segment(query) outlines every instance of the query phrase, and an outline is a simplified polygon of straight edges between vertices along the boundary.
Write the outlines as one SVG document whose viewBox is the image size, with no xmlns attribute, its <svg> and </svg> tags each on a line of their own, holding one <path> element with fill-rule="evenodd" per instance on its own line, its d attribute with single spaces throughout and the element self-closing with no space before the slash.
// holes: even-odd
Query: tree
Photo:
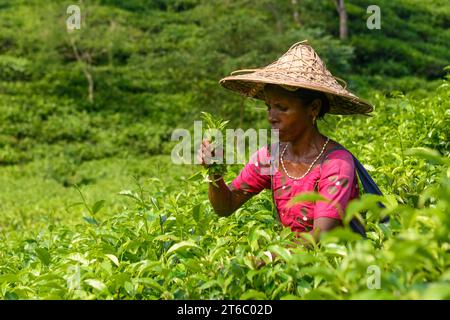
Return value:
<svg viewBox="0 0 450 320">
<path fill-rule="evenodd" d="M 297 8 L 297 0 L 291 0 L 292 7 L 293 13 L 293 18 L 296 25 L 300 26 L 301 24 L 299 18 L 299 14 Z"/>
<path fill-rule="evenodd" d="M 69 36 L 69 42 L 71 46 L 76 59 L 81 65 L 83 73 L 88 83 L 88 100 L 90 103 L 94 103 L 94 80 L 92 74 L 92 58 L 89 52 L 84 52 L 80 53 L 80 51 L 76 44 L 75 40 Z"/>
<path fill-rule="evenodd" d="M 347 13 L 345 7 L 344 0 L 335 0 L 336 8 L 339 15 L 340 26 L 339 35 L 340 39 L 343 40 L 347 39 L 348 37 L 347 17 Z"/>
</svg>

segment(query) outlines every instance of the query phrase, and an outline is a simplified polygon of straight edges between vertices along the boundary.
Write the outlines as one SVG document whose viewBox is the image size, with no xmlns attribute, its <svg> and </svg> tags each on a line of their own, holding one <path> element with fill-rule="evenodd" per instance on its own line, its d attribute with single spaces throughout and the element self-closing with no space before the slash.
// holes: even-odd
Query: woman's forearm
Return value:
<svg viewBox="0 0 450 320">
<path fill-rule="evenodd" d="M 233 194 L 225 183 L 222 178 L 215 177 L 211 179 L 214 180 L 217 186 L 210 182 L 209 187 L 208 194 L 210 202 L 216 213 L 221 216 L 227 216 L 231 214 L 234 210 L 233 203 Z"/>
</svg>

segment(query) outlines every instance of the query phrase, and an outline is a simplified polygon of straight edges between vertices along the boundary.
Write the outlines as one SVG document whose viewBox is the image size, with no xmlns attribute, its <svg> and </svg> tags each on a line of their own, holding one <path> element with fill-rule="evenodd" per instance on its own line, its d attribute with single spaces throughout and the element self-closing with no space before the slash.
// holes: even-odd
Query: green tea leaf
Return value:
<svg viewBox="0 0 450 320">
<path fill-rule="evenodd" d="M 120 265 L 118 258 L 115 255 L 111 254 L 105 254 L 106 258 L 107 256 L 118 268 Z"/>
<path fill-rule="evenodd" d="M 287 205 L 289 207 L 291 207 L 302 202 L 309 201 L 313 202 L 316 201 L 323 201 L 328 203 L 331 201 L 320 194 L 315 192 L 307 192 L 301 194 L 294 197 L 290 200 L 289 201 Z"/>
<path fill-rule="evenodd" d="M 267 296 L 262 292 L 252 289 L 249 290 L 241 295 L 239 299 L 242 300 L 267 300 Z"/>
<path fill-rule="evenodd" d="M 201 248 L 196 244 L 191 241 L 183 241 L 173 245 L 167 252 L 166 254 L 168 255 L 174 252 L 176 252 L 192 248 L 199 249 Z"/>
<path fill-rule="evenodd" d="M 50 257 L 50 255 L 47 249 L 45 248 L 36 248 L 35 251 L 38 257 L 42 262 L 45 265 L 49 265 L 51 260 Z"/>
<path fill-rule="evenodd" d="M 291 257 L 291 253 L 287 249 L 282 247 L 278 245 L 273 245 L 269 247 L 268 250 L 274 253 L 281 258 L 286 261 L 289 261 Z"/>
<path fill-rule="evenodd" d="M 92 215 L 94 215 L 100 211 L 103 207 L 106 201 L 105 200 L 102 200 L 98 201 L 93 205 L 92 210 Z"/>
<path fill-rule="evenodd" d="M 449 160 L 450 159 L 445 159 L 438 151 L 427 148 L 421 147 L 417 147 L 419 148 L 411 148 L 405 151 L 405 155 L 411 155 L 426 159 L 427 160 L 434 164 L 447 164 L 448 166 Z"/>
<path fill-rule="evenodd" d="M 84 218 L 83 216 L 83 220 L 84 220 L 88 223 L 92 225 L 94 225 L 98 226 L 99 224 L 96 219 L 93 219 L 95 218 L 85 216 Z"/>
<path fill-rule="evenodd" d="M 101 292 L 107 291 L 108 290 L 106 285 L 101 281 L 96 279 L 87 279 L 83 281 L 93 288 Z"/>
</svg>

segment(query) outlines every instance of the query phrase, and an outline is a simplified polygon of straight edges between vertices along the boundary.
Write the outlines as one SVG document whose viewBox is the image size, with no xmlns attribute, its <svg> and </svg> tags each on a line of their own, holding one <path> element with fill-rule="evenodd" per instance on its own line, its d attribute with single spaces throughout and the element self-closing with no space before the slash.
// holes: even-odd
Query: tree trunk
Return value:
<svg viewBox="0 0 450 320">
<path fill-rule="evenodd" d="M 88 83 L 88 101 L 93 104 L 94 101 L 94 81 L 91 70 L 92 60 L 91 56 L 88 52 L 84 52 L 80 54 L 80 52 L 73 37 L 68 34 L 68 40 L 72 48 L 74 54 L 77 61 L 81 65 L 83 73 Z M 82 17 L 83 27 L 86 28 L 87 26 L 86 20 L 87 12 L 86 8 L 84 6 L 83 0 L 79 0 L 80 6 L 83 7 L 82 13 Z M 69 30 L 68 30 L 69 33 L 74 32 Z"/>
<path fill-rule="evenodd" d="M 291 0 L 291 2 L 293 10 L 293 18 L 296 25 L 301 26 L 300 20 L 299 18 L 299 14 L 297 8 L 297 0 Z"/>
<path fill-rule="evenodd" d="M 283 29 L 281 21 L 281 18 L 276 6 L 271 3 L 268 3 L 267 6 L 268 10 L 272 13 L 276 21 L 276 24 L 277 32 L 281 34 L 282 32 L 283 34 Z"/>
<path fill-rule="evenodd" d="M 73 39 L 69 37 L 69 41 L 72 47 L 72 49 L 77 60 L 81 65 L 82 69 L 88 83 L 88 101 L 91 103 L 95 102 L 94 101 L 94 82 L 90 68 L 90 63 L 89 63 L 91 59 L 90 55 L 87 53 L 82 54 L 87 57 L 87 61 L 84 61 L 84 60 L 80 54 L 75 42 Z"/>
<path fill-rule="evenodd" d="M 335 0 L 336 8 L 339 15 L 340 28 L 339 32 L 339 36 L 341 40 L 344 40 L 348 38 L 347 16 L 347 11 L 346 13 L 345 7 L 344 0 Z"/>
</svg>

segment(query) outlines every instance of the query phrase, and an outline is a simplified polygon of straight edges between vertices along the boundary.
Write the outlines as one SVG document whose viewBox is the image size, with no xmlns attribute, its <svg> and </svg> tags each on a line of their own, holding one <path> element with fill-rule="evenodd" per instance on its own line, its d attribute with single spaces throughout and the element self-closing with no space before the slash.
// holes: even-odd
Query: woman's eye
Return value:
<svg viewBox="0 0 450 320">
<path fill-rule="evenodd" d="M 288 108 L 277 104 L 278 105 L 274 105 L 274 108 L 279 111 L 284 112 L 288 110 Z M 271 106 L 267 105 L 266 104 L 267 110 L 268 111 L 269 111 L 273 108 Z"/>
</svg>

